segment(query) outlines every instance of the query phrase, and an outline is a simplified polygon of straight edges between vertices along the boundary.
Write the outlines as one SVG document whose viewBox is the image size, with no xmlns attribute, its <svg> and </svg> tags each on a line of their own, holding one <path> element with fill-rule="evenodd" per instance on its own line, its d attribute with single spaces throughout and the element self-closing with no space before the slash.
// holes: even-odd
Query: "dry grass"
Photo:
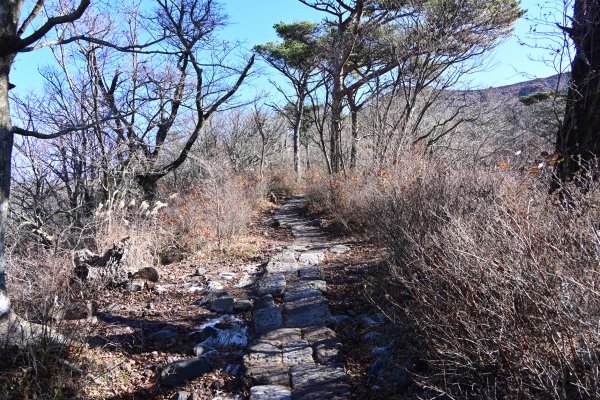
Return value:
<svg viewBox="0 0 600 400">
<path fill-rule="evenodd" d="M 505 171 L 482 171 L 462 165 L 448 165 L 407 153 L 397 167 L 316 185 L 309 193 L 312 206 L 326 210 L 346 227 L 362 234 L 389 248 L 394 256 L 387 276 L 381 277 L 389 289 L 387 307 L 399 308 L 410 317 L 427 346 L 431 369 L 430 376 L 421 380 L 422 384 L 449 398 L 492 398 L 585 399 L 598 398 L 600 391 L 600 340 L 598 325 L 600 305 L 598 256 L 600 242 L 597 233 L 599 186 L 573 197 L 572 208 L 561 207 L 556 196 L 547 194 L 545 183 Z"/>
</svg>

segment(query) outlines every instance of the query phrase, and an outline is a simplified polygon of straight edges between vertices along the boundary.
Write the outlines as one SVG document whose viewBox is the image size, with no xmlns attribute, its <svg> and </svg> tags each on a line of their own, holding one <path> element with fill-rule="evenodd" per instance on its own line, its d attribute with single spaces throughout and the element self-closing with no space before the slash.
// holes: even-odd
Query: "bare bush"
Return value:
<svg viewBox="0 0 600 400">
<path fill-rule="evenodd" d="M 427 345 L 432 374 L 421 383 L 451 398 L 526 398 L 585 399 L 598 398 L 600 379 L 600 337 L 598 333 L 598 311 L 600 307 L 600 295 L 597 290 L 599 245 L 597 230 L 599 187 L 595 186 L 576 197 L 576 208 L 565 208 L 534 179 L 514 175 L 506 171 L 482 171 L 460 165 L 445 166 L 435 160 L 405 154 L 398 168 L 329 184 L 328 190 L 322 188 L 313 199 L 325 200 L 347 227 L 357 229 L 386 246 L 394 256 L 388 276 L 381 276 L 388 289 L 388 302 L 381 307 L 400 310 L 410 317 Z"/>
</svg>

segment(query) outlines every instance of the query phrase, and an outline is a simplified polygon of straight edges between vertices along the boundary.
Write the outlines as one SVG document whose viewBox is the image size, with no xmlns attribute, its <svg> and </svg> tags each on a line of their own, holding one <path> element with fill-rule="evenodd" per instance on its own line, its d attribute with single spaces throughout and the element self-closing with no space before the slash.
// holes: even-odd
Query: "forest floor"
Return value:
<svg viewBox="0 0 600 400">
<path fill-rule="evenodd" d="M 275 204 L 257 215 L 244 239 L 245 250 L 229 254 L 196 255 L 177 263 L 159 267 L 160 280 L 153 290 L 130 292 L 122 289 L 106 292 L 91 327 L 89 321 L 72 323 L 86 325 L 88 345 L 82 355 L 82 363 L 87 364 L 85 384 L 76 388 L 77 398 L 100 399 L 163 399 L 180 398 L 226 400 L 248 399 L 253 382 L 246 375 L 243 362 L 247 344 L 205 355 L 212 363 L 211 371 L 175 387 L 168 387 L 161 383 L 160 374 L 166 365 L 195 357 L 197 344 L 206 338 L 202 330 L 208 326 L 220 327 L 218 318 L 225 314 L 211 307 L 211 293 L 225 293 L 237 301 L 246 300 L 257 301 L 256 282 L 264 273 L 265 266 L 273 255 L 294 243 L 294 238 L 289 229 L 278 227 L 273 218 L 278 208 Z M 398 348 L 398 324 L 392 324 L 389 318 L 398 319 L 373 304 L 382 304 L 385 291 L 378 287 L 376 278 L 382 265 L 383 252 L 369 244 L 323 230 L 329 244 L 344 243 L 351 250 L 340 255 L 328 251 L 320 264 L 322 279 L 327 282 L 326 297 L 333 317 L 330 325 L 344 347 L 346 382 L 351 388 L 349 398 L 358 399 L 412 398 L 413 386 L 397 358 L 391 355 L 392 345 L 403 360 L 410 358 L 410 339 L 400 341 L 408 352 Z M 253 315 L 251 310 L 239 310 L 230 314 L 248 328 L 248 343 L 252 338 Z M 397 377 L 390 379 L 381 370 L 391 366 L 395 367 Z M 399 332 L 409 337 L 409 333 Z"/>
</svg>

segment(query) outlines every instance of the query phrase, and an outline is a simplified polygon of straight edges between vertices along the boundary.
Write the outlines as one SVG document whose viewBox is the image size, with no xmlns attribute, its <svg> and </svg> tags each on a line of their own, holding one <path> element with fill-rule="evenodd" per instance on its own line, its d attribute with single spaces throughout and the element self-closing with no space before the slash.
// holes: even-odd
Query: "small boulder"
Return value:
<svg viewBox="0 0 600 400">
<path fill-rule="evenodd" d="M 210 372 L 212 369 L 211 363 L 204 357 L 199 358 L 195 358 L 177 361 L 167 365 L 160 371 L 160 381 L 163 386 L 170 387 L 176 387 L 190 380 Z"/>
<path fill-rule="evenodd" d="M 143 280 L 151 282 L 158 282 L 159 278 L 159 274 L 157 270 L 155 268 L 151 267 L 147 267 L 141 269 L 134 273 L 128 277 L 132 280 L 136 279 Z"/>
<path fill-rule="evenodd" d="M 249 311 L 252 309 L 253 303 L 251 300 L 236 300 L 234 303 L 234 311 L 237 312 L 242 312 Z"/>
<path fill-rule="evenodd" d="M 224 297 L 215 300 L 211 303 L 210 307 L 211 311 L 219 313 L 230 313 L 234 311 L 234 299 L 230 297 Z"/>
<path fill-rule="evenodd" d="M 143 290 L 146 286 L 146 281 L 137 279 L 135 279 L 127 282 L 126 281 L 125 288 L 130 292 L 138 292 Z"/>
<path fill-rule="evenodd" d="M 332 253 L 337 254 L 343 254 L 351 250 L 349 246 L 343 245 L 334 245 L 328 250 Z"/>
<path fill-rule="evenodd" d="M 202 267 L 198 267 L 195 272 L 195 275 L 198 276 L 203 276 L 205 275 L 207 271 L 206 269 Z"/>
<path fill-rule="evenodd" d="M 176 393 L 171 397 L 171 400 L 188 400 L 190 396 L 190 393 L 185 391 L 180 391 Z"/>
</svg>

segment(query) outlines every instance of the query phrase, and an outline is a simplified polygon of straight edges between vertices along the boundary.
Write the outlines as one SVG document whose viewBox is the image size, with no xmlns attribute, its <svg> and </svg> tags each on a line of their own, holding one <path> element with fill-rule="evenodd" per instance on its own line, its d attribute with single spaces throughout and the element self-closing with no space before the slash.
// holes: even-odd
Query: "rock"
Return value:
<svg viewBox="0 0 600 400">
<path fill-rule="evenodd" d="M 381 333 L 374 331 L 366 333 L 363 337 L 363 340 L 369 342 L 375 342 L 380 341 L 383 337 L 383 335 Z"/>
<path fill-rule="evenodd" d="M 256 334 L 260 334 L 275 330 L 283 327 L 283 317 L 281 308 L 277 307 L 271 307 L 269 308 L 256 309 L 253 314 L 254 325 Z"/>
<path fill-rule="evenodd" d="M 269 276 L 264 277 L 259 283 L 257 290 L 259 296 L 270 294 L 276 296 L 282 295 L 286 287 L 286 281 L 285 276 L 281 274 Z"/>
<path fill-rule="evenodd" d="M 268 293 L 268 295 L 261 296 L 258 300 L 256 307 L 258 309 L 275 307 L 275 303 L 272 295 Z"/>
<path fill-rule="evenodd" d="M 222 313 L 230 313 L 234 311 L 234 299 L 230 297 L 224 297 L 215 300 L 211 302 L 210 308 L 213 312 Z"/>
<path fill-rule="evenodd" d="M 253 303 L 251 300 L 236 300 L 234 303 L 234 311 L 237 312 L 242 312 L 249 311 L 252 309 Z"/>
<path fill-rule="evenodd" d="M 227 375 L 234 376 L 238 377 L 242 375 L 243 369 L 242 365 L 240 364 L 228 364 L 225 368 L 224 370 Z"/>
<path fill-rule="evenodd" d="M 164 341 L 177 337 L 178 335 L 177 333 L 171 330 L 167 329 L 163 329 L 163 330 L 156 331 L 149 335 L 149 338 L 153 340 Z"/>
<path fill-rule="evenodd" d="M 332 315 L 327 319 L 326 324 L 334 327 L 347 322 L 351 321 L 351 318 L 345 315 L 344 315 L 338 314 L 340 315 Z"/>
<path fill-rule="evenodd" d="M 220 298 L 227 297 L 229 293 L 225 292 L 211 292 L 204 296 L 200 299 L 195 302 L 195 304 L 202 306 L 203 306 L 216 300 Z"/>
<path fill-rule="evenodd" d="M 235 274 L 232 272 L 221 272 L 219 275 L 220 278 L 227 281 L 231 281 L 235 279 Z"/>
<path fill-rule="evenodd" d="M 199 358 L 195 358 L 184 360 L 174 362 L 163 367 L 160 374 L 160 380 L 162 385 L 168 387 L 173 387 L 181 385 L 190 380 L 205 374 L 211 371 L 212 367 L 209 361 L 204 357 Z"/>
<path fill-rule="evenodd" d="M 219 275 L 221 279 L 223 279 L 227 281 L 231 281 L 231 280 L 235 279 L 236 275 L 235 273 L 229 272 L 221 272 Z"/>
<path fill-rule="evenodd" d="M 139 280 L 135 279 L 137 280 L 132 280 L 127 282 L 125 286 L 126 290 L 127 290 L 131 292 L 135 292 L 142 291 L 145 287 L 147 282 L 143 280 Z"/>
<path fill-rule="evenodd" d="M 311 266 L 307 266 L 302 268 L 298 270 L 298 275 L 300 279 L 310 280 L 314 279 L 319 280 L 321 279 L 321 272 L 319 267 L 315 265 Z"/>
<path fill-rule="evenodd" d="M 361 322 L 368 327 L 372 327 L 375 326 L 380 325 L 380 323 L 369 316 L 365 314 L 361 314 L 356 317 L 360 322 Z"/>
<path fill-rule="evenodd" d="M 216 291 L 221 290 L 224 288 L 224 285 L 216 281 L 210 280 L 206 283 L 208 289 L 212 291 Z"/>
<path fill-rule="evenodd" d="M 188 400 L 190 396 L 190 393 L 185 391 L 180 391 L 176 393 L 171 397 L 171 400 Z"/>
<path fill-rule="evenodd" d="M 313 351 L 311 347 L 308 342 L 301 340 L 297 341 L 291 341 L 283 343 L 282 347 L 282 351 L 283 363 L 288 367 L 296 366 L 303 364 L 313 364 Z"/>
<path fill-rule="evenodd" d="M 308 252 L 305 252 L 300 254 L 299 258 L 299 262 L 302 264 L 307 266 L 316 265 L 320 264 L 325 258 L 325 256 L 324 252 L 312 251 Z"/>
<path fill-rule="evenodd" d="M 199 344 L 194 347 L 193 352 L 196 357 L 204 356 L 208 355 L 212 353 L 216 353 L 218 351 L 217 350 L 211 347 L 204 344 Z"/>
<path fill-rule="evenodd" d="M 204 327 L 200 330 L 190 333 L 189 335 L 192 339 L 197 341 L 199 342 L 203 342 L 210 337 L 215 336 L 219 333 L 218 332 L 217 329 L 212 326 L 207 326 L 205 327 Z"/>
<path fill-rule="evenodd" d="M 315 342 L 314 346 L 315 350 L 315 358 L 318 363 L 323 364 L 343 364 L 345 361 L 345 357 L 342 352 L 342 344 L 336 339 L 326 339 Z"/>
<path fill-rule="evenodd" d="M 168 291 L 171 287 L 173 285 L 167 284 L 158 284 L 156 285 L 155 286 L 155 291 L 158 293 L 164 293 Z"/>
<path fill-rule="evenodd" d="M 195 271 L 195 275 L 198 276 L 203 276 L 205 275 L 207 271 L 206 269 L 202 267 L 198 267 Z"/>
<path fill-rule="evenodd" d="M 280 385 L 289 386 L 290 382 L 289 374 L 289 370 L 285 368 L 282 362 L 282 351 L 276 346 L 269 343 L 259 343 L 254 345 L 250 348 L 248 353 L 244 355 L 243 360 L 246 372 L 246 376 L 250 378 L 255 384 L 270 385 Z"/>
<path fill-rule="evenodd" d="M 187 289 L 188 292 L 192 294 L 199 293 L 204 291 L 204 288 L 199 286 L 193 285 Z"/>
<path fill-rule="evenodd" d="M 342 254 L 347 252 L 351 250 L 349 246 L 343 245 L 335 245 L 331 247 L 330 246 L 329 250 L 331 253 L 338 254 Z"/>
<path fill-rule="evenodd" d="M 250 389 L 250 400 L 292 400 L 291 391 L 289 387 L 278 385 L 260 385 L 254 386 Z"/>
<path fill-rule="evenodd" d="M 223 315 L 204 324 L 200 327 L 202 331 L 209 328 L 209 327 L 215 330 L 216 334 L 210 336 L 205 340 L 201 344 L 211 347 L 223 352 L 234 351 L 241 348 L 245 348 L 248 344 L 249 340 L 249 328 L 243 320 L 235 316 L 229 315 Z"/>
<path fill-rule="evenodd" d="M 323 225 L 323 220 L 319 218 L 315 219 L 314 219 L 308 222 L 307 225 L 313 227 L 322 227 Z"/>
<path fill-rule="evenodd" d="M 387 355 L 389 351 L 387 347 L 373 347 L 371 350 L 371 354 L 378 356 Z"/>
<path fill-rule="evenodd" d="M 378 357 L 373 363 L 369 369 L 369 374 L 370 378 L 368 379 L 377 378 L 383 369 L 384 366 L 388 358 L 386 357 Z"/>
<path fill-rule="evenodd" d="M 129 278 L 133 280 L 134 279 L 138 279 L 147 281 L 152 282 L 158 282 L 159 278 L 159 274 L 157 270 L 155 268 L 151 267 L 145 267 L 147 268 L 143 268 L 132 274 Z"/>
</svg>

